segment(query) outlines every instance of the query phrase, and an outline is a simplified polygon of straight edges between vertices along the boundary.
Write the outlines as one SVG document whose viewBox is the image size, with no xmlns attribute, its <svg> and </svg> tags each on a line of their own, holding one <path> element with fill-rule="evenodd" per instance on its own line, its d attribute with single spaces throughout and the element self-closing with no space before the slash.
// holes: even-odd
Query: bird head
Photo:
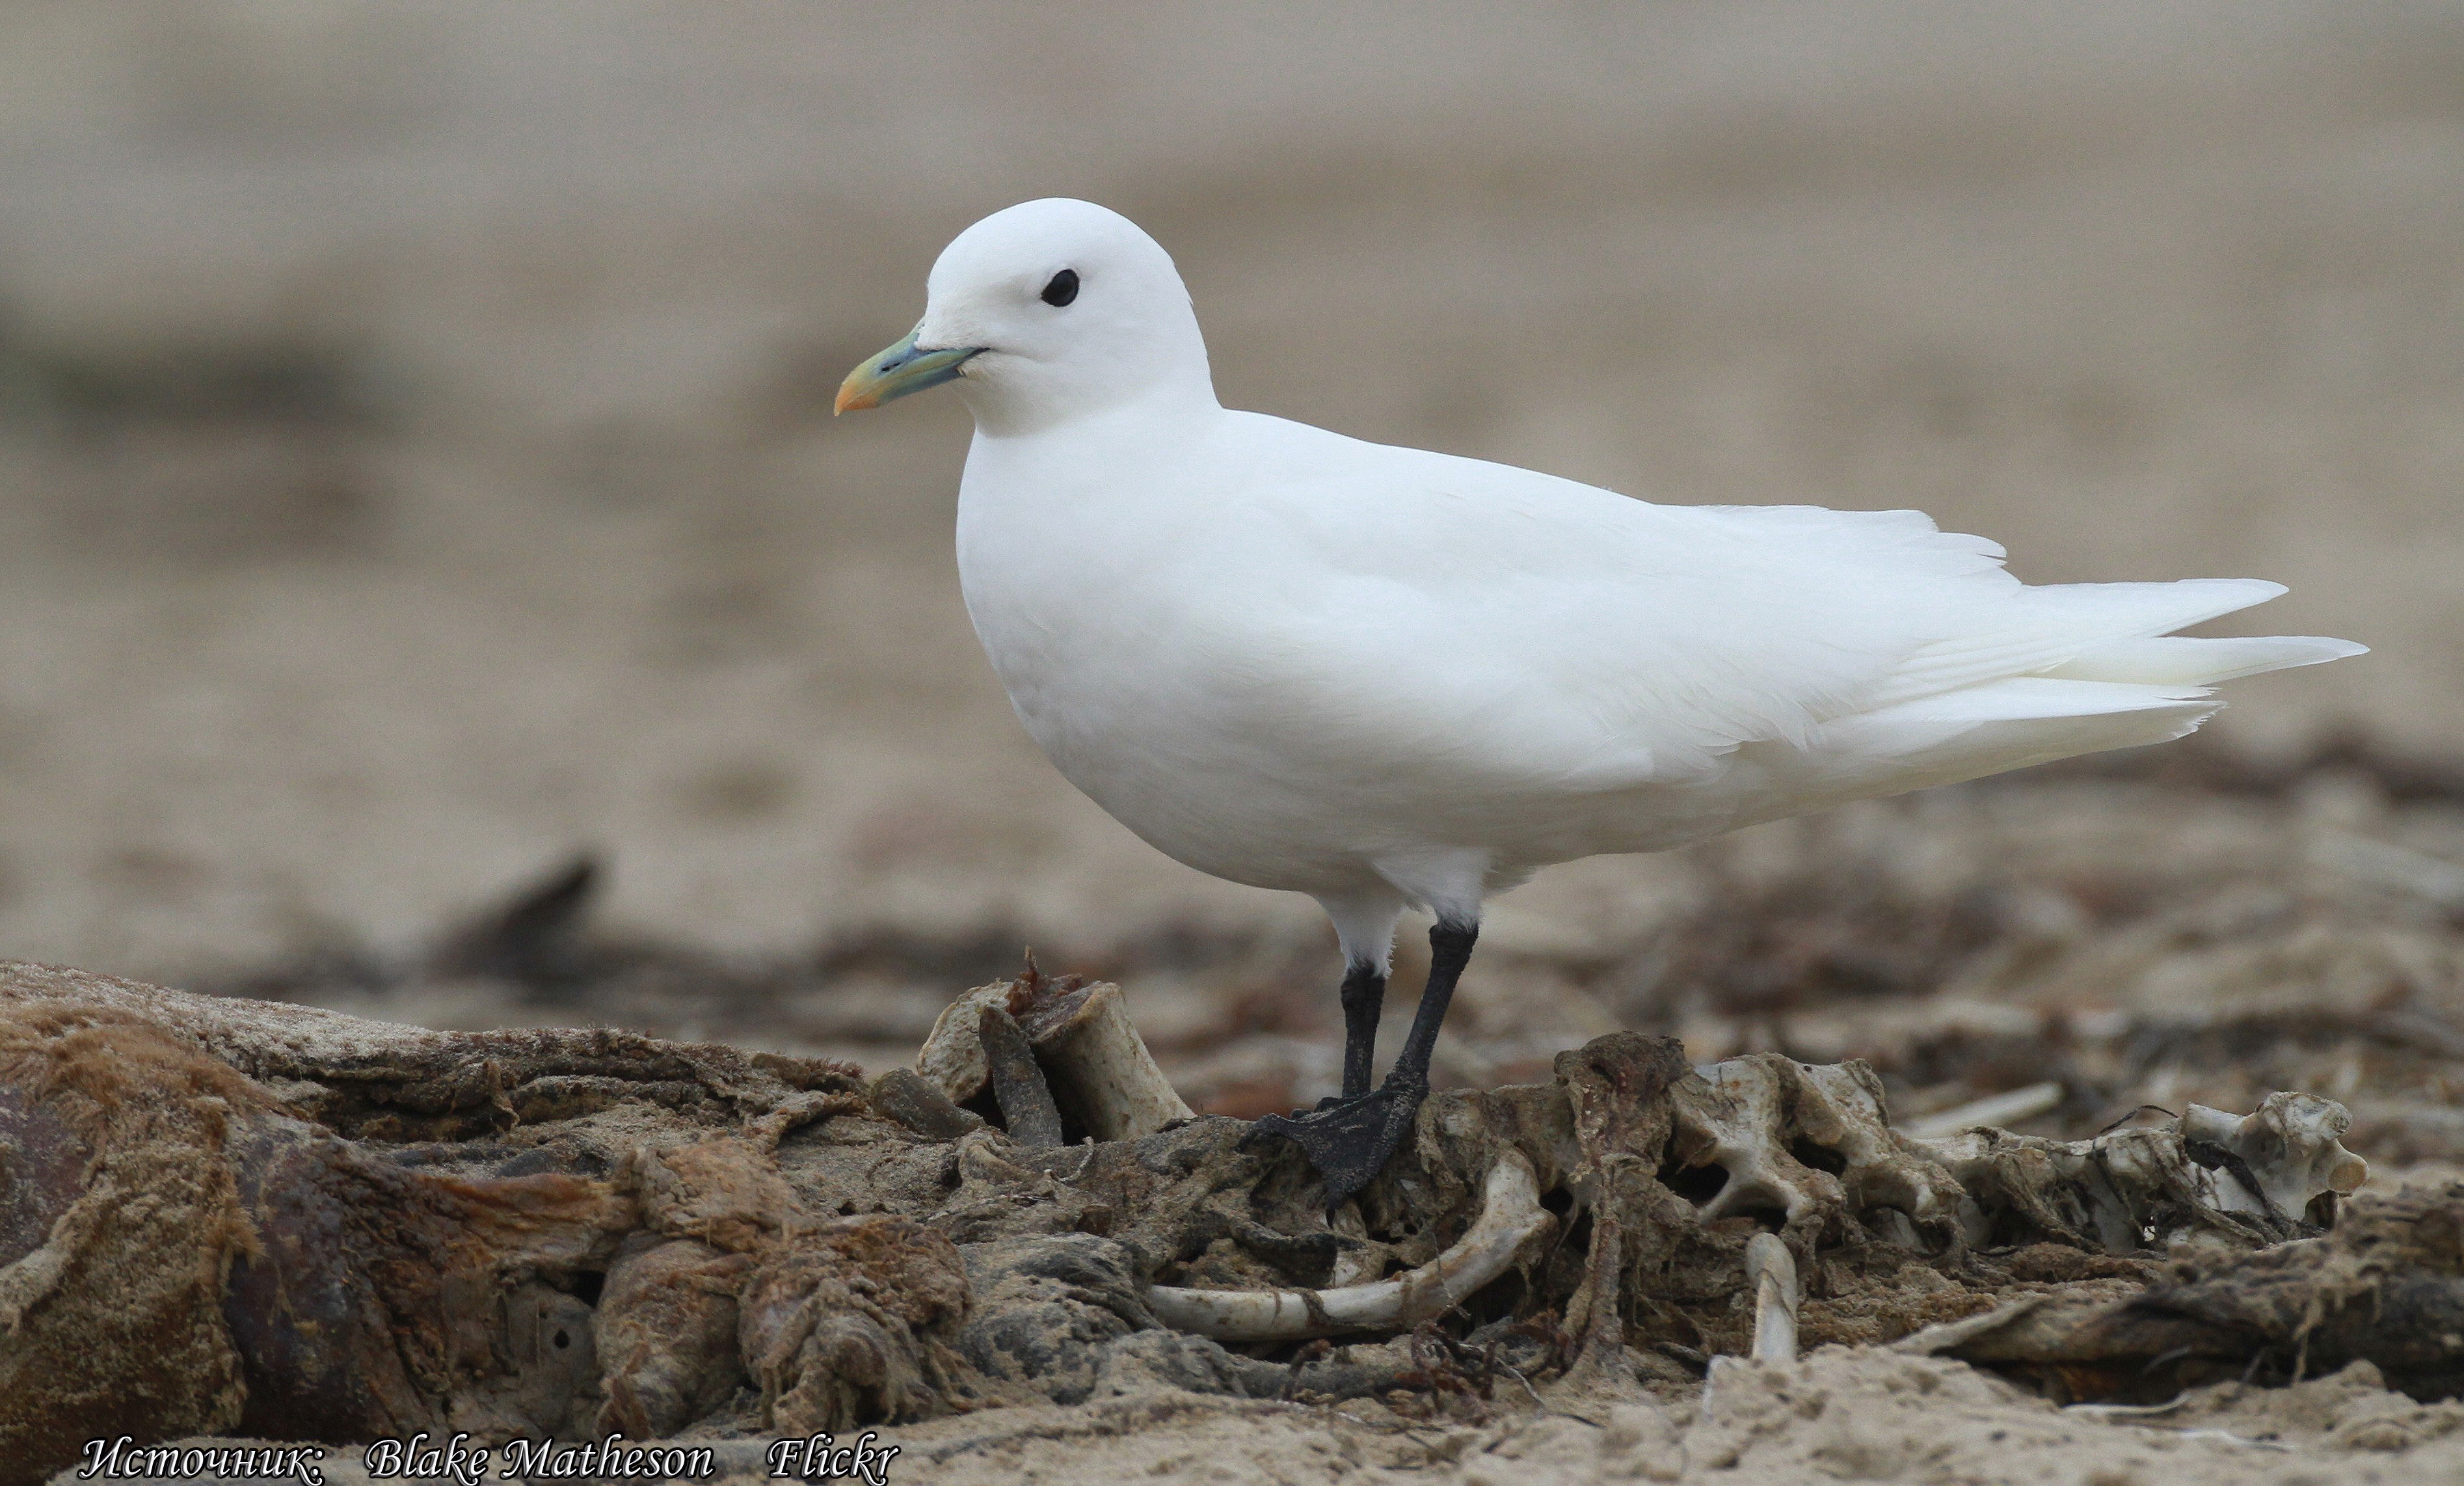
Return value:
<svg viewBox="0 0 2464 1486">
<path fill-rule="evenodd" d="M 1127 218 L 1089 202 L 1052 197 L 1013 206 L 974 224 L 950 243 L 930 271 L 925 317 L 909 335 L 853 368 L 838 391 L 836 412 L 868 409 L 943 383 L 956 383 L 986 432 L 1024 432 L 1145 397 L 1197 394 L 1214 402 L 1206 352 L 1185 287 L 1168 253 Z"/>
</svg>

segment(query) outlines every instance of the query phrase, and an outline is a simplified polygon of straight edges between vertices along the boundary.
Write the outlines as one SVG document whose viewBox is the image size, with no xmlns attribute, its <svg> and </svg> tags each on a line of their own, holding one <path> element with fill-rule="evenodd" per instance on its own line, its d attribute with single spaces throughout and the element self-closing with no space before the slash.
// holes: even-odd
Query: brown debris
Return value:
<svg viewBox="0 0 2464 1486">
<path fill-rule="evenodd" d="M 2174 1273 L 2123 1300 L 2054 1297 L 1970 1335 L 1927 1349 L 2027 1375 L 2059 1397 L 2158 1399 L 2203 1383 L 2255 1376 L 2296 1382 L 2362 1362 L 2372 1363 L 2392 1386 L 2422 1398 L 2452 1397 L 2464 1387 L 2464 1183 L 2438 1188 L 2414 1187 L 2356 1202 L 2331 1234 L 2248 1252 L 2227 1252 L 2187 1260 Z"/>
<path fill-rule="evenodd" d="M 842 1431 L 864 1423 L 927 1417 L 950 1408 L 952 1387 L 965 1367 L 951 1346 L 969 1310 L 968 1281 L 957 1250 L 945 1235 L 907 1218 L 876 1215 L 826 1225 L 798 1246 L 776 1253 L 752 1277 L 741 1299 L 740 1337 L 746 1369 L 760 1386 L 762 1427 L 791 1435 Z"/>
<path fill-rule="evenodd" d="M 562 1277 L 604 1263 L 633 1209 L 604 1183 L 560 1173 L 478 1179 L 406 1167 L 286 1120 L 253 1126 L 232 1152 L 231 1168 L 262 1250 L 236 1264 L 222 1312 L 248 1365 L 244 1429 L 271 1437 L 359 1438 L 452 1427 L 506 1430 L 562 1428 L 572 1392 L 523 1386 L 541 1362 L 556 1373 L 564 1360 L 531 1356 L 510 1337 L 504 1291 L 539 1277 Z M 564 1308 L 565 1352 L 590 1323 L 586 1309 Z"/>
<path fill-rule="evenodd" d="M 979 1116 L 956 1104 L 940 1087 L 913 1070 L 904 1067 L 891 1069 L 878 1077 L 871 1086 L 868 1098 L 876 1112 L 921 1135 L 939 1140 L 953 1140 L 985 1126 L 986 1121 Z"/>
<path fill-rule="evenodd" d="M 0 1479 L 31 1480 L 74 1458 L 88 1438 L 126 1431 L 151 1436 L 227 1430 L 240 1421 L 245 1395 L 242 1360 L 221 1317 L 226 1277 L 236 1260 L 258 1250 L 225 1152 L 234 1120 L 265 1110 L 272 1101 L 229 1068 L 126 1014 L 0 1002 L 0 1181 L 9 1192 L 0 1266 Z"/>
<path fill-rule="evenodd" d="M 32 967 L 0 966 L 0 1132 L 13 1142 L 0 1194 L 0 1361 L 37 1386 L 0 1393 L 0 1432 L 33 1472 L 67 1462 L 106 1395 L 140 1439 L 206 1429 L 344 1442 L 430 1429 L 502 1434 L 831 1430 L 1155 1386 L 1243 1399 L 1382 1397 L 1405 1416 L 1480 1413 L 1551 1386 L 1627 1407 L 1751 1345 L 1757 1260 L 1767 1352 L 1787 1304 L 1802 1344 L 1893 1342 L 1912 1334 L 2051 1388 L 2112 1388 L 2163 1340 L 2185 1376 L 2254 1344 L 2325 1364 L 2360 1356 L 2431 1386 L 2457 1352 L 2430 1328 L 2457 1269 L 2437 1209 L 2394 1221 L 2366 1204 L 2321 1239 L 2336 1205 L 2315 1199 L 2358 1177 L 2337 1105 L 2295 1095 L 2068 1143 L 1984 1129 L 1927 1142 L 1896 1131 L 1872 1071 L 1758 1054 L 1695 1068 L 1674 1039 L 1618 1031 L 1558 1056 L 1551 1081 L 1430 1098 L 1406 1150 L 1330 1224 L 1315 1175 L 1287 1143 L 1250 1142 L 1243 1120 L 1206 1116 L 1103 1140 L 1088 1087 L 1126 1064 L 1046 1053 L 1119 1010 L 1114 988 L 1032 976 L 961 996 L 913 1073 L 862 1083 L 851 1068 L 605 1032 L 440 1033 Z M 1161 1321 L 1267 1307 L 1338 1333 L 1334 1348 L 1236 1351 Z M 1428 1305 L 1379 1305 L 1374 1293 L 1476 1250 L 1489 1257 Z M 2374 1305 L 2399 1316 L 2392 1351 L 2355 1320 Z M 2209 1245 L 2195 1274 L 2166 1255 L 2178 1239 Z M 1379 1316 L 1420 1322 L 1412 1339 L 1375 1341 Z M 150 1226 L 125 1216 L 140 1197 L 179 1221 Z M 142 1320 L 145 1341 L 96 1347 Z"/>
<path fill-rule="evenodd" d="M 595 1346 L 604 1371 L 605 1401 L 594 1422 L 602 1433 L 617 1431 L 637 1439 L 663 1437 L 719 1408 L 744 1378 L 738 1348 L 738 1296 L 754 1264 L 747 1254 L 727 1253 L 693 1239 L 664 1239 L 639 1232 L 626 1240 L 606 1273 L 603 1293 L 592 1318 Z"/>
</svg>

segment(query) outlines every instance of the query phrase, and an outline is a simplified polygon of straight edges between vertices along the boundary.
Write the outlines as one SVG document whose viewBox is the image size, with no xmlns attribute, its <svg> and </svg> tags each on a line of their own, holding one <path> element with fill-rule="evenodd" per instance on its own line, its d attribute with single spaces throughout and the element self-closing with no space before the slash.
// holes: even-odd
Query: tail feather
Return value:
<svg viewBox="0 0 2464 1486">
<path fill-rule="evenodd" d="M 2366 647 L 2345 640 L 2313 636 L 2277 636 L 2235 638 L 2160 636 L 2120 641 L 2095 648 L 2042 675 L 2051 678 L 2171 686 L 2207 686 L 2264 672 L 2312 665 L 2366 653 Z"/>
<path fill-rule="evenodd" d="M 1739 754 L 1765 778 L 1733 824 L 1744 824 L 1870 797 L 1971 779 L 2086 753 L 2162 743 L 2193 731 L 2222 707 L 2207 689 L 2240 676 L 2365 654 L 2365 646 L 2316 635 L 2205 639 L 2167 632 L 2274 598 L 2286 590 L 2271 581 L 2228 579 L 2063 586 L 2022 589 L 1998 602 L 1982 622 L 1915 653 L 1855 710 L 1821 721 L 1802 744 L 1750 743 Z"/>
<path fill-rule="evenodd" d="M 2161 583 L 2078 584 L 2025 588 L 1996 607 L 1993 617 L 1958 635 L 1919 650 L 1865 704 L 1866 711 L 2026 676 L 2195 687 L 2269 670 L 2316 663 L 2364 652 L 2348 642 L 2313 637 L 2211 639 L 2173 636 L 2169 632 L 2268 601 L 2286 591 L 2282 585 L 2256 579 L 2204 579 Z"/>
<path fill-rule="evenodd" d="M 1734 824 L 1742 825 L 1930 787 L 1952 784 L 2087 753 L 2164 743 L 2194 731 L 2222 705 L 2197 689 L 2183 691 L 2151 686 L 2023 677 L 1824 723 L 1815 750 L 1777 755 L 1771 745 L 1749 745 L 1774 784 L 1749 800 Z"/>
</svg>

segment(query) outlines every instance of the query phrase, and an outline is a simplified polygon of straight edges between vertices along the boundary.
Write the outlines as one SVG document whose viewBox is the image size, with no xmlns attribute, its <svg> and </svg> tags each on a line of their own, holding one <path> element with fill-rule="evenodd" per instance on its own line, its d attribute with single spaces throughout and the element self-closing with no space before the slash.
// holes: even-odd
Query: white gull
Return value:
<svg viewBox="0 0 2464 1486">
<path fill-rule="evenodd" d="M 1244 884 L 1311 894 L 1331 918 L 1347 963 L 1345 1095 L 1309 1115 L 1261 1122 L 1300 1142 L 1326 1177 L 1330 1209 L 1376 1174 L 1409 1127 L 1448 998 L 1473 947 L 1483 901 L 1543 866 L 1598 854 L 1661 851 L 1765 820 L 2188 733 L 2216 711 L 2215 682 L 2363 653 L 2338 638 L 2186 638 L 2169 632 L 2277 596 L 2280 585 L 2249 579 L 2025 587 L 2004 569 L 1998 544 L 1941 531 L 1921 512 L 1656 504 L 1522 468 L 1356 440 L 1308 425 L 1221 407 L 1189 294 L 1165 250 L 1125 217 L 1089 203 L 1053 198 L 1012 207 L 968 228 L 938 257 L 915 332 L 854 369 L 838 396 L 842 412 L 951 382 L 976 416 L 957 513 L 960 581 L 975 628 L 1025 728 L 1067 779 L 1142 838 L 1187 865 Z M 1432 976 L 1405 1045 L 1383 1085 L 1371 1089 L 1373 1045 L 1395 927 L 1407 907 L 1434 913 Z"/>
</svg>

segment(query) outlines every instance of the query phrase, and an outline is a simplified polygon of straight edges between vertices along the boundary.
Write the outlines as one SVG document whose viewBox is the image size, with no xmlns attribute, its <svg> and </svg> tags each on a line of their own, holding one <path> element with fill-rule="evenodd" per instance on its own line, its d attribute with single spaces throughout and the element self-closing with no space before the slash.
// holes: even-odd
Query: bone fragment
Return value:
<svg viewBox="0 0 2464 1486">
<path fill-rule="evenodd" d="M 2051 1111 L 2060 1103 L 2064 1091 L 2060 1082 L 2045 1081 L 1984 1098 L 1935 1114 L 1913 1118 L 1899 1124 L 1901 1132 L 1914 1139 L 1926 1140 L 1949 1137 L 1969 1128 L 1983 1126 L 2003 1126 Z"/>
<path fill-rule="evenodd" d="M 940 1012 L 914 1064 L 919 1075 L 936 1084 L 955 1104 L 965 1105 L 976 1099 L 989 1086 L 989 1072 L 979 1031 L 979 1018 L 985 1007 L 998 1007 L 1007 1013 L 1014 1010 L 1011 982 L 1000 982 L 977 987 L 960 995 Z"/>
<path fill-rule="evenodd" d="M 1747 1244 L 1745 1261 L 1748 1277 L 1755 1292 L 1755 1324 L 1750 1355 L 1758 1362 L 1793 1362 L 1797 1354 L 1800 1295 L 1795 1260 L 1784 1241 L 1771 1232 L 1756 1233 Z"/>
<path fill-rule="evenodd" d="M 980 1029 L 983 1011 L 996 1009 L 1018 1024 L 1059 1106 L 1098 1141 L 1131 1140 L 1195 1117 L 1150 1054 L 1128 1013 L 1120 987 L 1108 982 L 1080 987 L 1066 979 L 1037 978 L 984 986 L 968 992 L 943 1010 L 918 1057 L 916 1071 L 959 1106 L 975 1100 L 995 1081 Z"/>
<path fill-rule="evenodd" d="M 1151 1287 L 1150 1305 L 1166 1325 L 1222 1341 L 1290 1340 L 1352 1330 L 1406 1328 L 1447 1311 L 1504 1273 L 1526 1243 L 1549 1229 L 1555 1221 L 1539 1204 L 1535 1173 L 1527 1157 L 1508 1146 L 1501 1154 L 1485 1180 L 1483 1211 L 1462 1238 L 1427 1265 L 1380 1282 L 1323 1290 L 1237 1291 Z"/>
<path fill-rule="evenodd" d="M 938 1140 L 955 1140 L 986 1125 L 981 1117 L 952 1102 L 940 1086 L 909 1068 L 891 1068 L 872 1083 L 868 1096 L 874 1111 L 920 1134 Z"/>
<path fill-rule="evenodd" d="M 1147 1136 L 1194 1116 L 1154 1059 L 1127 1012 L 1119 986 L 1100 982 L 1030 1009 L 1020 1020 L 1029 1033 L 1035 1054 L 1051 1077 L 1055 1096 L 1095 1140 L 1106 1142 Z"/>
<path fill-rule="evenodd" d="M 2024 1296 L 1991 1312 L 1926 1326 L 1889 1344 L 1889 1350 L 1909 1355 L 1929 1356 L 1955 1348 L 1980 1336 L 2004 1329 L 2035 1313 L 2055 1297 L 2049 1291 Z"/>
<path fill-rule="evenodd" d="M 1007 1132 L 1023 1145 L 1051 1147 L 1063 1144 L 1061 1119 L 1051 1093 L 1023 1032 L 1006 1010 L 997 1006 L 985 1006 L 979 1016 L 979 1034 L 994 1093 Z"/>
<path fill-rule="evenodd" d="M 1890 1127 L 1880 1079 L 1862 1063 L 1808 1066 L 1772 1054 L 1754 1054 L 1714 1064 L 1674 1083 L 1667 1091 L 1675 1125 L 1669 1152 L 1685 1167 L 1720 1167 L 1727 1181 L 1699 1211 L 1705 1222 L 1769 1208 L 1783 1212 L 1792 1236 L 1812 1231 L 1844 1205 L 1857 1212 L 1894 1208 L 1919 1229 L 1947 1229 L 1965 1193 L 1936 1155 Z M 1805 1164 L 1794 1153 L 1808 1143 L 1834 1153 L 1841 1169 L 1836 1172 Z"/>
</svg>

